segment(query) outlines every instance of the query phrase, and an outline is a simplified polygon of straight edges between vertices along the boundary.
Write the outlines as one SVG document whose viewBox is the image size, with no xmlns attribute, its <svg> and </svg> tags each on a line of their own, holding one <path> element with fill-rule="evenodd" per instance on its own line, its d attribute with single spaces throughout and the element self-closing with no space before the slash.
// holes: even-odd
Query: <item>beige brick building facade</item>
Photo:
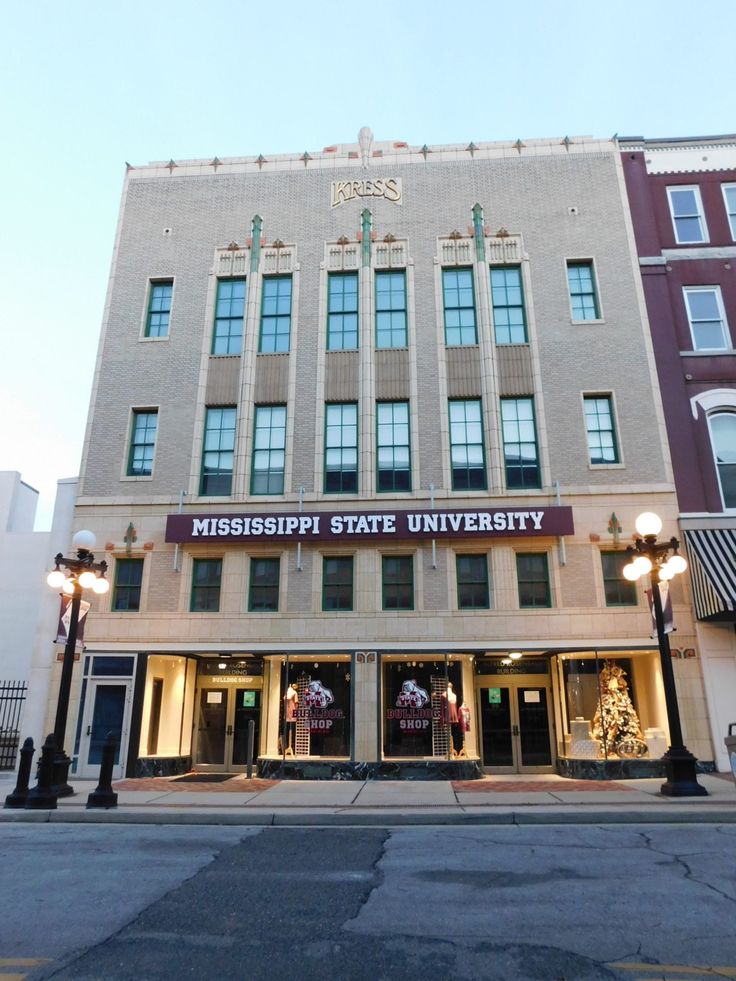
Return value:
<svg viewBox="0 0 736 981">
<path fill-rule="evenodd" d="M 120 727 L 122 773 L 173 773 L 189 767 L 238 771 L 246 764 L 248 722 L 255 722 L 254 754 L 265 774 L 419 776 L 553 770 L 587 776 L 655 771 L 668 724 L 646 597 L 617 583 L 620 553 L 631 540 L 637 513 L 655 509 L 673 534 L 677 508 L 617 146 L 590 139 L 422 148 L 376 142 L 363 130 L 359 143 L 301 155 L 152 164 L 127 170 L 86 438 L 75 525 L 93 530 L 111 568 L 113 587 L 88 615 L 85 656 L 76 681 L 76 772 L 84 774 L 96 760 L 102 728 Z M 672 588 L 680 701 L 688 746 L 703 762 L 713 759 L 688 597 Z M 639 745 L 580 738 L 599 707 L 599 679 L 607 659 L 622 666 L 642 731 Z"/>
</svg>

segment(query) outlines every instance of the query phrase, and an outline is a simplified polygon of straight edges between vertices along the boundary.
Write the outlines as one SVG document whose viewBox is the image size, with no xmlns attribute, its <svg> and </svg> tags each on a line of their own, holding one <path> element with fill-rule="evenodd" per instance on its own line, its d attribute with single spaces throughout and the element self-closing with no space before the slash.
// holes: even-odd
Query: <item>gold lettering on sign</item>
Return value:
<svg viewBox="0 0 736 981">
<path fill-rule="evenodd" d="M 399 178 L 378 178 L 347 181 L 334 181 L 331 185 L 331 208 L 357 198 L 374 197 L 381 197 L 393 203 L 401 203 L 402 197 L 402 184 Z"/>
</svg>

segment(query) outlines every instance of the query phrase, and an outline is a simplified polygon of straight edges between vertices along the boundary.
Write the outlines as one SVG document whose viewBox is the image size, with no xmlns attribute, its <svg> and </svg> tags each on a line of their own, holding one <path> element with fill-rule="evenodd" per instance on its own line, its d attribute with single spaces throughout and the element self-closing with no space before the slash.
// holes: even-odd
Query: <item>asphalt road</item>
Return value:
<svg viewBox="0 0 736 981">
<path fill-rule="evenodd" d="M 0 977 L 86 981 L 146 981 L 197 979 L 360 981 L 491 979 L 495 981 L 597 981 L 601 979 L 713 979 L 711 971 L 683 969 L 697 965 L 736 978 L 736 826 L 472 827 L 379 829 L 60 825 L 4 825 L 0 847 Z M 24 958 L 49 958 L 47 964 L 22 966 Z"/>
</svg>

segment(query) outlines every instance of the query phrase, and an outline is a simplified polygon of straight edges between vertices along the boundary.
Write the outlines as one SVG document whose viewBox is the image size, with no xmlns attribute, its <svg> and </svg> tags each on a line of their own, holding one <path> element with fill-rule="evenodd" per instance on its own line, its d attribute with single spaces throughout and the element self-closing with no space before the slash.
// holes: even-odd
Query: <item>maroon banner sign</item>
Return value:
<svg viewBox="0 0 736 981">
<path fill-rule="evenodd" d="M 205 542 L 288 541 L 371 541 L 455 538 L 489 538 L 556 536 L 574 534 L 572 508 L 568 506 L 532 507 L 526 509 L 518 507 L 464 510 L 439 509 L 430 510 L 337 512 L 281 512 L 225 514 L 174 514 L 167 517 L 165 541 L 177 543 Z"/>
</svg>

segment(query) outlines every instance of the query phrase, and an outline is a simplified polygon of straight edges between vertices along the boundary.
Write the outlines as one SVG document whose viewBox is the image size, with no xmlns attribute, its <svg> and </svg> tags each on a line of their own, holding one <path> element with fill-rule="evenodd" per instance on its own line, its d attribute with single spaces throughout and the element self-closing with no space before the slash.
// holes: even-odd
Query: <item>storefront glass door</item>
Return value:
<svg viewBox="0 0 736 981">
<path fill-rule="evenodd" d="M 123 681 L 119 682 L 92 680 L 89 684 L 82 721 L 82 726 L 77 774 L 82 777 L 98 776 L 102 757 L 102 752 L 108 733 L 112 732 L 117 742 L 113 773 L 113 779 L 122 777 L 120 746 L 127 734 L 123 731 L 127 728 L 127 710 L 129 706 L 130 683 Z"/>
<path fill-rule="evenodd" d="M 542 772 L 552 770 L 552 743 L 549 714 L 549 690 L 546 686 L 528 685 L 502 678 L 497 685 L 482 685 L 479 690 L 483 761 L 484 767 L 497 772 Z"/>
<path fill-rule="evenodd" d="M 224 686 L 216 688 L 210 687 L 200 689 L 195 764 L 198 769 L 225 772 L 234 772 L 245 769 L 247 764 L 248 724 L 252 719 L 255 723 L 254 762 L 258 754 L 258 732 L 261 694 L 260 690 Z"/>
</svg>

